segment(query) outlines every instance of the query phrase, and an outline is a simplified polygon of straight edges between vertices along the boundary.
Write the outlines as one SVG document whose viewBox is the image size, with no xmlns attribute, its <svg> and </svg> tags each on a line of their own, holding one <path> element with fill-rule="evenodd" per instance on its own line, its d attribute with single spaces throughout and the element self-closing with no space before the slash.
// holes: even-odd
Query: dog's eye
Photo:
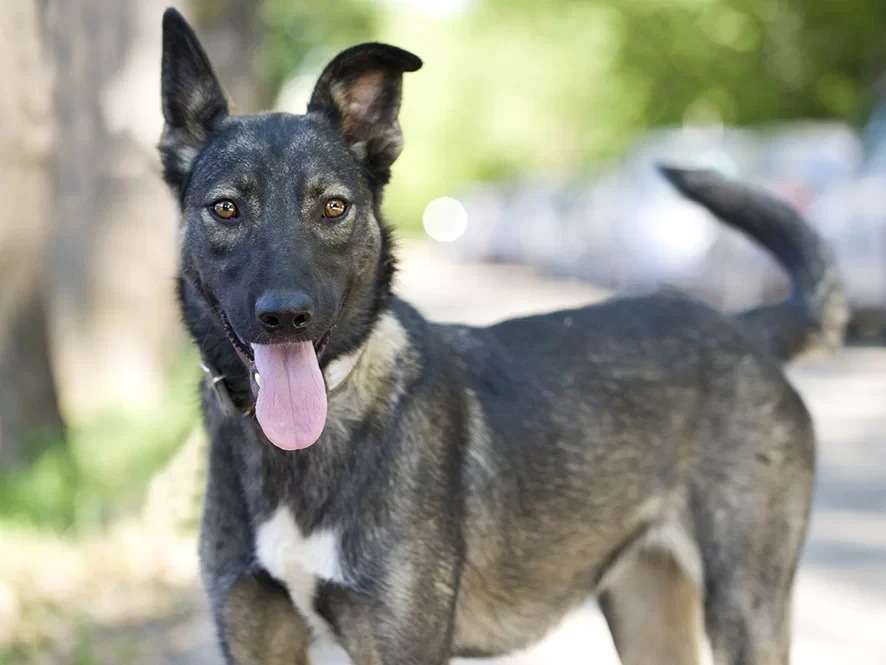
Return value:
<svg viewBox="0 0 886 665">
<path fill-rule="evenodd" d="M 323 216 L 327 218 L 338 218 L 345 214 L 348 207 L 346 202 L 338 197 L 327 200 L 324 207 Z"/>
<path fill-rule="evenodd" d="M 239 214 L 238 208 L 234 202 L 230 200 L 224 199 L 212 204 L 211 209 L 215 216 L 223 220 L 231 220 L 237 218 Z"/>
</svg>

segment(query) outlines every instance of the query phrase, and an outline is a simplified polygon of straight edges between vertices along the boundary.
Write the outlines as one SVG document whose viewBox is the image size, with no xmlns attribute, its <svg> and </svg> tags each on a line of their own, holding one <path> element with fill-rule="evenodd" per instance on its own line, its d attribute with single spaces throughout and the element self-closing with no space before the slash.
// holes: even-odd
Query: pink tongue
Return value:
<svg viewBox="0 0 886 665">
<path fill-rule="evenodd" d="M 264 433 L 273 444 L 285 450 L 303 449 L 315 443 L 323 432 L 327 411 L 326 388 L 313 345 L 310 341 L 292 344 L 263 345 L 253 344 L 255 365 L 260 376 L 256 410 L 257 419 Z"/>
</svg>

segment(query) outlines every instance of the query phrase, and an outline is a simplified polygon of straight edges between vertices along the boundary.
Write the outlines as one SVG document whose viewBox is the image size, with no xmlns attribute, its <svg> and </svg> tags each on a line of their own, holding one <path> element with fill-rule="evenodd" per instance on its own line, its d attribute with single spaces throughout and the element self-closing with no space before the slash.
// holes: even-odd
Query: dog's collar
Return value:
<svg viewBox="0 0 886 665">
<path fill-rule="evenodd" d="M 204 374 L 206 384 L 215 397 L 222 411 L 225 416 L 231 416 L 239 413 L 240 415 L 245 416 L 251 415 L 254 410 L 254 405 L 242 410 L 238 409 L 231 396 L 230 390 L 226 382 L 226 375 L 220 373 L 209 363 L 203 358 L 201 358 L 200 367 Z"/>
</svg>

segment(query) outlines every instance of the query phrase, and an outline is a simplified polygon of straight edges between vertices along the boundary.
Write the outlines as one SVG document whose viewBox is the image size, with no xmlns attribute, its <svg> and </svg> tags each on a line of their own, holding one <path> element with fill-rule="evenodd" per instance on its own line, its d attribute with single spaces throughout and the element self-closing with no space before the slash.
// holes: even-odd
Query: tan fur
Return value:
<svg viewBox="0 0 886 665">
<path fill-rule="evenodd" d="M 305 624 L 284 594 L 274 592 L 263 586 L 252 576 L 244 576 L 233 585 L 226 600 L 222 615 L 225 639 L 235 663 L 239 665 L 308 665 L 307 650 L 309 639 Z"/>
<path fill-rule="evenodd" d="M 832 352 L 841 347 L 844 341 L 845 331 L 850 318 L 850 309 L 843 282 L 834 263 L 824 274 L 814 293 L 813 297 L 821 313 L 821 325 L 819 330 L 811 336 L 810 347 L 802 352 L 804 356 L 811 352 L 822 353 Z"/>
<path fill-rule="evenodd" d="M 704 648 L 702 610 L 698 587 L 667 551 L 646 549 L 631 556 L 615 579 L 611 580 L 602 603 L 623 665 L 700 665 Z"/>
<path fill-rule="evenodd" d="M 512 585 L 502 576 L 503 560 L 522 557 L 519 548 L 499 526 L 503 517 L 502 510 L 513 499 L 497 492 L 501 485 L 495 481 L 499 471 L 490 452 L 491 441 L 482 407 L 474 391 L 467 388 L 465 395 L 470 432 L 467 453 L 471 471 L 466 482 L 472 488 L 467 493 L 466 547 L 465 560 L 456 607 L 454 644 L 459 652 L 490 654 L 499 654 L 530 646 L 539 640 L 559 623 L 571 608 L 553 607 L 545 595 L 519 585 Z M 538 574 L 553 586 L 564 584 L 562 572 L 570 566 L 563 566 L 561 560 L 553 559 L 539 563 Z M 477 491 L 481 486 L 494 493 L 487 501 L 477 500 Z M 588 587 L 586 594 L 581 594 L 575 606 L 592 595 L 593 589 Z"/>
<path fill-rule="evenodd" d="M 642 536 L 617 559 L 606 572 L 598 584 L 599 592 L 607 591 L 623 577 L 630 574 L 630 569 L 636 559 L 644 553 L 653 552 L 666 553 L 689 581 L 701 588 L 703 581 L 703 567 L 697 545 L 692 537 L 681 516 L 689 514 L 687 502 L 682 494 L 676 493 L 667 497 L 659 498 L 649 501 L 642 507 L 633 521 L 637 524 L 649 524 Z"/>
<path fill-rule="evenodd" d="M 385 313 L 380 318 L 366 342 L 349 356 L 333 361 L 324 372 L 327 382 L 332 384 L 329 389 L 327 427 L 347 428 L 349 424 L 363 418 L 381 397 L 393 405 L 403 393 L 402 372 L 394 371 L 399 368 L 408 368 L 415 363 L 414 352 L 410 351 L 408 338 L 402 325 L 392 313 Z"/>
</svg>

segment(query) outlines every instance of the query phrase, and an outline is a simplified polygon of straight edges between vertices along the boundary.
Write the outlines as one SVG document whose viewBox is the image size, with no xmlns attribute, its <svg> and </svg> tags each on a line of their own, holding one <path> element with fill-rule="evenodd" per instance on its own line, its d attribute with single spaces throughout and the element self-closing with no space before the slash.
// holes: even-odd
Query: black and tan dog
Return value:
<svg viewBox="0 0 886 665">
<path fill-rule="evenodd" d="M 343 51 L 323 70 L 304 116 L 275 113 L 231 117 L 224 94 L 195 35 L 177 11 L 164 15 L 162 95 L 165 126 L 160 148 L 166 177 L 182 205 L 180 298 L 184 317 L 205 361 L 204 414 L 212 445 L 201 545 L 202 568 L 226 659 L 240 665 L 307 663 L 307 648 L 347 655 L 358 665 L 439 665 L 455 655 L 498 655 L 529 645 L 587 598 L 598 596 L 625 664 L 695 663 L 705 635 L 718 665 L 788 664 L 791 586 L 807 523 L 816 451 L 810 417 L 779 365 L 808 346 L 839 344 L 847 309 L 829 255 L 817 237 L 792 211 L 769 197 L 704 172 L 664 171 L 679 189 L 764 245 L 780 260 L 793 281 L 788 301 L 731 318 L 674 294 L 614 300 L 595 306 L 512 320 L 486 328 L 431 324 L 390 292 L 394 265 L 390 233 L 380 214 L 381 193 L 402 145 L 398 117 L 403 73 L 420 69 L 420 59 L 391 45 L 365 44 Z"/>
</svg>

